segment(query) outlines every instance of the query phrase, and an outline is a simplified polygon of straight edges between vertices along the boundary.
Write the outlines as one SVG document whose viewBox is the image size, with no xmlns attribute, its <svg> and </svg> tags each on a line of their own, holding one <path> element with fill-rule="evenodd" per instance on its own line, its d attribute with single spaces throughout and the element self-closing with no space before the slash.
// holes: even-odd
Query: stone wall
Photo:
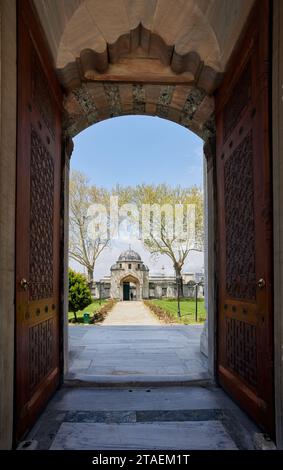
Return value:
<svg viewBox="0 0 283 470">
<path fill-rule="evenodd" d="M 0 259 L 0 382 L 0 449 L 10 449 L 12 445 L 13 415 L 14 341 L 14 318 L 15 314 L 14 307 L 15 225 L 16 140 L 16 97 L 17 93 L 16 80 L 16 0 L 1 0 L 0 5 L 0 109 L 1 113 L 0 130 Z"/>
<path fill-rule="evenodd" d="M 138 282 L 135 289 L 135 300 L 151 298 L 177 298 L 177 290 L 176 283 L 174 278 L 155 279 L 151 279 L 148 275 L 147 271 L 140 271 L 140 273 L 137 277 L 136 271 L 132 270 L 125 271 L 121 274 L 121 270 L 112 270 L 112 274 L 111 278 L 94 283 L 91 289 L 92 296 L 96 299 L 102 299 L 113 298 L 122 300 L 123 296 L 123 291 L 122 287 L 123 279 L 129 275 L 131 275 L 136 278 Z M 195 298 L 195 287 L 190 287 L 184 284 L 183 289 L 184 298 Z M 198 299 L 204 299 L 204 291 L 201 286 L 198 290 Z"/>
<path fill-rule="evenodd" d="M 148 298 L 148 272 L 141 261 L 125 261 L 121 262 L 118 262 L 115 266 L 111 268 L 111 287 L 110 294 L 111 298 L 123 300 L 123 282 L 126 281 L 133 282 L 136 286 L 136 297 L 138 301 L 142 298 Z"/>
</svg>

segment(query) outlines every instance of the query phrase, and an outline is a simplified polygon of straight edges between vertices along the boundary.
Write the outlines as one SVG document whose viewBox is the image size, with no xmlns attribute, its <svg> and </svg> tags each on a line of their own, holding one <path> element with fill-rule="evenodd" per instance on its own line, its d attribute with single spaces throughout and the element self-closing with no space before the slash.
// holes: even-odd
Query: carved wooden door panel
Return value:
<svg viewBox="0 0 283 470">
<path fill-rule="evenodd" d="M 218 220 L 219 234 L 219 320 L 218 367 L 219 381 L 223 386 L 262 427 L 273 433 L 274 424 L 273 407 L 273 324 L 272 297 L 272 227 L 271 182 L 269 143 L 268 75 L 269 71 L 268 1 L 259 1 L 251 17 L 248 29 L 240 47 L 235 53 L 222 85 L 216 98 Z"/>
<path fill-rule="evenodd" d="M 60 187 L 61 129 L 60 92 L 41 33 L 29 2 L 24 0 L 19 2 L 18 19 L 18 119 L 16 242 L 16 399 L 16 438 L 21 437 L 34 422 L 39 412 L 59 383 L 59 314 L 60 310 L 59 293 Z"/>
</svg>

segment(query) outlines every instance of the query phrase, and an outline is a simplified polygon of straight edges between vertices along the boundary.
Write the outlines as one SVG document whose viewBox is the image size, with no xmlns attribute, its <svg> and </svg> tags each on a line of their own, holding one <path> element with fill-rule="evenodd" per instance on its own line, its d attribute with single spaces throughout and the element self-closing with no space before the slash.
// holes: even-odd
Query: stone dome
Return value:
<svg viewBox="0 0 283 470">
<path fill-rule="evenodd" d="M 130 249 L 121 253 L 118 259 L 118 261 L 141 261 L 141 258 L 139 254 L 138 253 L 131 249 Z"/>
</svg>

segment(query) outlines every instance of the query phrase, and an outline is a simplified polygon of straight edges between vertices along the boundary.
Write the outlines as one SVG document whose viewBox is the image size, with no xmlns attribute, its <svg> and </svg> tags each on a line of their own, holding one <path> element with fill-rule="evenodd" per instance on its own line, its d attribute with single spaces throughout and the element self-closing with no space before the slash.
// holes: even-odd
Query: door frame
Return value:
<svg viewBox="0 0 283 470">
<path fill-rule="evenodd" d="M 270 100 L 271 78 L 271 66 L 270 29 L 272 17 L 269 0 L 259 0 L 255 3 L 241 37 L 229 61 L 225 77 L 216 94 L 216 128 L 219 133 L 217 140 L 217 173 L 219 196 L 218 204 L 219 216 L 219 242 L 223 241 L 223 247 L 218 247 L 220 255 L 218 265 L 219 280 L 218 349 L 218 381 L 223 387 L 261 427 L 267 430 L 274 439 L 275 432 L 274 397 L 274 332 L 273 323 L 274 319 L 273 296 L 273 261 L 272 252 L 273 248 L 272 179 L 271 173 L 272 151 L 270 143 L 271 129 Z M 227 288 L 226 240 L 229 229 L 223 218 L 226 212 L 226 202 L 224 168 L 227 155 L 233 155 L 242 143 L 248 141 L 248 136 L 252 132 L 252 147 L 251 174 L 253 175 L 252 202 L 253 220 L 255 228 L 251 230 L 254 235 L 255 265 L 255 279 L 249 279 L 255 285 L 257 279 L 262 276 L 266 279 L 266 287 L 262 293 L 256 286 L 254 292 L 241 290 L 241 294 Z M 250 89 L 241 111 L 236 109 L 240 118 L 231 124 L 231 133 L 225 134 L 225 109 L 231 105 L 230 99 L 241 82 L 241 77 L 246 77 L 247 66 L 251 71 L 250 83 L 243 89 Z M 234 345 L 234 336 L 242 338 L 242 344 L 247 344 L 247 353 L 241 346 L 241 340 Z M 258 172 L 255 157 L 261 149 L 259 168 Z M 231 355 L 233 364 L 229 363 L 229 346 Z M 245 357 L 243 368 L 240 361 Z M 244 354 L 249 354 L 250 362 Z M 233 365 L 234 354 L 237 359 Z M 229 324 L 232 331 L 229 336 Z M 244 238 L 240 245 L 244 246 Z M 254 341 L 247 339 L 255 337 Z"/>
<path fill-rule="evenodd" d="M 12 448 L 13 430 L 13 413 L 14 373 L 14 329 L 15 317 L 14 294 L 15 262 L 15 220 L 16 174 L 17 110 L 17 10 L 16 0 L 0 0 L 0 21 L 1 25 L 0 36 L 0 137 L 1 144 L 0 149 L 0 272 L 0 359 L 0 450 Z"/>
<path fill-rule="evenodd" d="M 14 341 L 13 321 L 14 313 L 14 269 L 13 265 L 14 261 L 15 174 L 16 118 L 16 48 L 16 0 L 2 0 L 0 7 L 1 24 L 6 25 L 1 32 L 1 74 L 0 79 L 1 111 L 2 117 L 0 127 L 2 143 L 7 142 L 1 147 L 0 172 L 5 169 L 5 178 L 0 178 L 0 193 L 6 195 L 6 199 L 0 198 L 0 221 L 6 229 L 0 231 L 0 258 L 5 269 L 0 268 L 0 279 L 6 282 L 0 282 L 0 303 L 1 317 L 0 336 L 6 340 L 0 343 L 0 352 L 5 373 L 0 375 L 0 389 L 3 406 L 0 410 L 0 449 L 8 449 L 12 447 L 13 400 L 13 361 L 14 353 L 13 349 Z M 273 150 L 272 154 L 273 170 L 274 232 L 274 282 L 275 304 L 274 309 L 275 331 L 274 337 L 275 347 L 275 391 L 276 413 L 276 439 L 278 448 L 283 450 L 283 367 L 282 360 L 283 334 L 283 292 L 281 287 L 283 280 L 283 213 L 282 194 L 279 187 L 283 187 L 283 110 L 282 101 L 283 65 L 283 6 L 281 0 L 273 0 L 273 71 L 272 88 Z M 68 185 L 65 179 L 64 199 L 66 196 L 66 189 Z M 1 219 L 3 212 L 6 220 Z"/>
<path fill-rule="evenodd" d="M 283 186 L 283 5 L 282 0 L 273 0 L 272 57 L 272 93 L 271 100 L 272 108 L 271 112 L 272 126 L 272 148 L 273 182 L 273 228 L 274 250 L 273 256 L 274 264 L 274 345 L 275 353 L 274 362 L 275 384 L 275 413 L 276 441 L 278 449 L 283 450 L 283 362 L 282 358 L 283 354 L 283 288 L 282 290 L 283 279 L 283 194 L 282 190 Z"/>
<path fill-rule="evenodd" d="M 61 374 L 60 352 L 62 348 L 59 344 L 62 334 L 60 319 L 62 318 L 60 283 L 61 274 L 60 265 L 61 238 L 62 234 L 60 217 L 62 188 L 61 175 L 62 145 L 61 140 L 62 132 L 61 125 L 62 103 L 63 98 L 51 57 L 40 23 L 31 0 L 17 0 L 17 45 L 18 61 L 17 105 L 18 110 L 17 121 L 17 148 L 15 246 L 16 250 L 15 273 L 15 358 L 14 395 L 15 399 L 14 416 L 14 434 L 15 444 L 29 431 L 35 420 L 50 398 L 58 388 Z M 46 292 L 36 291 L 33 297 L 29 294 L 29 289 L 21 288 L 20 278 L 26 278 L 29 282 L 31 256 L 30 237 L 32 230 L 30 221 L 39 220 L 36 201 L 34 219 L 30 219 L 32 202 L 30 187 L 32 166 L 30 162 L 33 154 L 40 155 L 32 150 L 38 146 L 50 156 L 50 181 L 53 185 L 51 211 L 52 227 L 50 259 L 52 266 L 52 288 Z M 47 123 L 49 118 L 48 114 L 44 115 L 38 104 L 44 100 L 47 93 L 53 96 L 46 106 L 51 108 L 50 114 L 54 119 L 54 135 Z M 33 60 L 37 61 L 42 74 L 42 81 L 47 83 L 48 91 L 36 87 Z M 33 371 L 34 382 L 30 384 L 28 374 Z M 32 148 L 31 135 L 38 139 Z M 28 364 L 25 369 L 22 364 L 23 358 Z M 36 274 L 36 284 L 42 274 Z M 33 360 L 34 369 L 30 366 Z"/>
</svg>

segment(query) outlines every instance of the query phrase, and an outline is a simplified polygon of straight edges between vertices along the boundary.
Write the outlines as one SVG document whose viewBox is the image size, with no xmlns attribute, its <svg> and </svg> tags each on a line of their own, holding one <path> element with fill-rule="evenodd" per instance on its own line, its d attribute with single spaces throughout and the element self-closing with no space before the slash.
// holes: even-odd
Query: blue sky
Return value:
<svg viewBox="0 0 283 470">
<path fill-rule="evenodd" d="M 102 186 L 109 187 L 116 183 L 128 185 L 135 185 L 139 183 L 159 183 L 166 182 L 173 185 L 179 184 L 183 186 L 202 185 L 202 140 L 194 134 L 183 127 L 167 120 L 155 117 L 139 116 L 125 116 L 107 120 L 94 125 L 79 134 L 74 140 L 75 146 L 71 161 L 72 168 L 77 169 L 89 175 L 92 183 Z"/>
<path fill-rule="evenodd" d="M 103 121 L 90 127 L 74 138 L 74 150 L 71 160 L 71 169 L 75 169 L 87 174 L 92 184 L 109 188 L 118 183 L 122 185 L 134 185 L 144 183 L 161 183 L 165 182 L 171 185 L 189 186 L 194 185 L 202 187 L 203 179 L 203 173 L 202 140 L 183 127 L 172 122 L 155 117 L 139 116 L 124 116 Z M 162 272 L 164 266 L 166 274 L 173 274 L 171 262 L 167 257 L 161 256 L 157 259 L 153 259 L 138 240 L 118 240 L 104 251 L 98 261 L 94 274 L 96 280 L 109 273 L 110 266 L 115 262 L 122 251 L 128 248 L 129 244 L 140 254 L 152 273 Z M 199 271 L 203 266 L 203 255 L 199 253 L 190 253 L 184 271 Z M 76 270 L 84 271 L 78 264 L 70 263 Z"/>
</svg>

